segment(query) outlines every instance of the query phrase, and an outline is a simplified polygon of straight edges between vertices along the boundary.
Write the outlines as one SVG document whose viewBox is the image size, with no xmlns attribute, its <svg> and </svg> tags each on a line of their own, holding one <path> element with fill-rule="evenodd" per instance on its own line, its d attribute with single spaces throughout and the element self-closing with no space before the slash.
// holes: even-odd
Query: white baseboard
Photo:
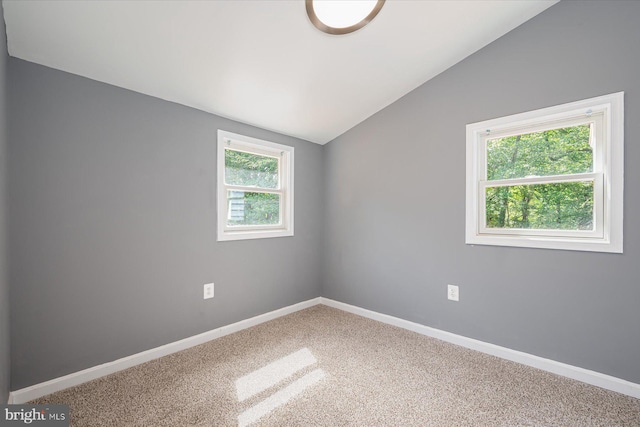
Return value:
<svg viewBox="0 0 640 427">
<path fill-rule="evenodd" d="M 276 310 L 212 330 L 190 337 L 103 364 L 28 387 L 11 392 L 9 396 L 9 404 L 21 404 L 58 391 L 95 379 L 171 354 L 181 351 L 274 319 L 320 304 L 320 297 Z"/>
<path fill-rule="evenodd" d="M 322 297 L 320 299 L 322 304 L 398 327 L 464 347 L 536 368 L 616 392 L 640 399 L 640 385 L 615 377 L 548 359 L 455 334 L 362 308 Z"/>
<path fill-rule="evenodd" d="M 19 404 L 120 371 L 139 364 L 181 351 L 271 320 L 317 305 L 322 304 L 365 317 L 478 351 L 573 379 L 640 399 L 640 384 L 634 383 L 604 374 L 503 347 L 433 328 L 402 319 L 322 297 L 319 297 L 209 331 L 152 349 L 35 385 L 11 392 L 8 399 L 8 404 Z"/>
</svg>

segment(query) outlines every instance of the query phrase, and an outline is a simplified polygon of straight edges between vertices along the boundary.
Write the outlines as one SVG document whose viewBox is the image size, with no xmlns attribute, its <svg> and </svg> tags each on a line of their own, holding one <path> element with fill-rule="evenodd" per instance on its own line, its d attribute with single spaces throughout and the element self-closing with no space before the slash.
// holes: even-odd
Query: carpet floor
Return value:
<svg viewBox="0 0 640 427">
<path fill-rule="evenodd" d="M 218 339 L 33 401 L 38 404 L 69 403 L 73 426 L 436 426 L 640 426 L 640 400 L 451 344 L 325 306 L 318 305 Z"/>
</svg>

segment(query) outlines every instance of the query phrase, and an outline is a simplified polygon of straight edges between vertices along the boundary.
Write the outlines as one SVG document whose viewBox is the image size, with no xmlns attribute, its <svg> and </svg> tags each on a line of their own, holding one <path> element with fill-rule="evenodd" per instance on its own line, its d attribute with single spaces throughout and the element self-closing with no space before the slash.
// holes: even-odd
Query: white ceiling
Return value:
<svg viewBox="0 0 640 427">
<path fill-rule="evenodd" d="M 546 1 L 449 1 L 388 0 L 377 17 L 366 27 L 349 35 L 333 36 L 318 31 L 307 18 L 304 1 L 263 0 L 246 1 L 10 1 L 3 1 L 9 52 L 12 56 L 192 107 L 263 128 L 322 144 L 330 141 L 433 77 L 554 4 L 556 0 Z"/>
</svg>

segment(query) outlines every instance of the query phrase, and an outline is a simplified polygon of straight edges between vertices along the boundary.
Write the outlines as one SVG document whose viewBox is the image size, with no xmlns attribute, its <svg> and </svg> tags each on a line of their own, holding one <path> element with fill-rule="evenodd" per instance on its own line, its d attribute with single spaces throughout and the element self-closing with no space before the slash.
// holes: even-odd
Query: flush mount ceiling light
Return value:
<svg viewBox="0 0 640 427">
<path fill-rule="evenodd" d="M 328 34 L 337 35 L 347 34 L 355 31 L 367 25 L 378 13 L 386 0 L 306 0 L 306 8 L 309 18 L 315 27 Z"/>
</svg>

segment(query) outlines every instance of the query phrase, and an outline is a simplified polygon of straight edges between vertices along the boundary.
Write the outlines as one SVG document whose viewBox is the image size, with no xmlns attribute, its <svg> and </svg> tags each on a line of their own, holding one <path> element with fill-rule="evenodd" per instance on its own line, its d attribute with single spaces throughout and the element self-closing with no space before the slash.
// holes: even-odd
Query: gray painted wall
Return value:
<svg viewBox="0 0 640 427">
<path fill-rule="evenodd" d="M 640 2 L 561 2 L 433 79 L 326 146 L 325 159 L 326 222 L 324 296 L 469 337 L 515 349 L 640 383 L 640 224 L 635 219 L 640 208 L 640 168 L 635 167 L 640 161 Z M 625 91 L 625 246 L 623 255 L 464 245 L 465 210 L 465 124 L 619 91 Z M 447 283 L 460 285 L 460 303 L 446 300 Z"/>
<path fill-rule="evenodd" d="M 9 316 L 9 296 L 7 240 L 6 226 L 7 222 L 6 186 L 7 178 L 7 170 L 6 155 L 7 151 L 6 112 L 6 93 L 7 47 L 5 26 L 2 8 L 0 4 L 0 405 L 7 402 L 10 385 L 10 339 Z"/>
<path fill-rule="evenodd" d="M 206 113 L 16 59 L 9 58 L 10 123 L 9 134 L 10 184 L 10 265 L 12 320 L 12 391 L 151 348 L 318 296 L 320 291 L 320 270 L 323 154 L 321 146 L 234 122 Z M 216 133 L 218 128 L 295 147 L 295 237 L 216 243 Z M 216 282 L 215 299 L 203 301 L 203 283 Z"/>
</svg>

